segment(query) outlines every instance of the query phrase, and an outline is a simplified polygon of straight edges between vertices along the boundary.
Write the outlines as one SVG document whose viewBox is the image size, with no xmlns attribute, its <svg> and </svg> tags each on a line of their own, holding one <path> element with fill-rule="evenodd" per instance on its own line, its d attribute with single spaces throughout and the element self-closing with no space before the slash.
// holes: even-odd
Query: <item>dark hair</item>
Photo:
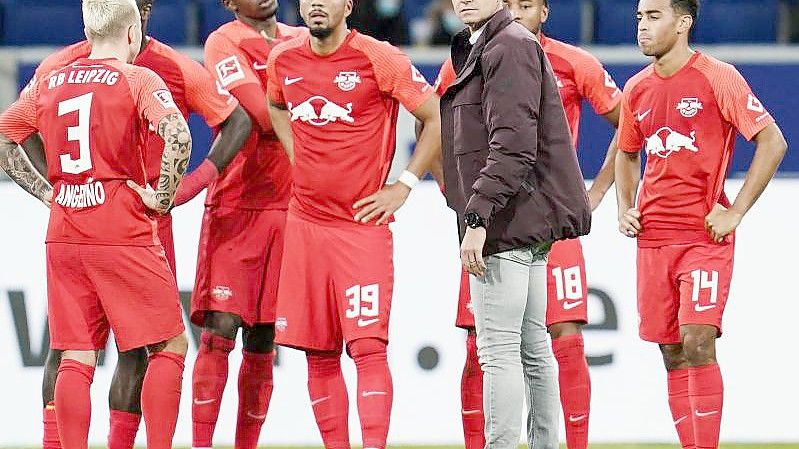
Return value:
<svg viewBox="0 0 799 449">
<path fill-rule="evenodd" d="M 700 4 L 700 0 L 671 0 L 671 5 L 674 10 L 678 13 L 691 16 L 693 20 L 692 29 L 695 27 L 697 20 L 699 12 Z"/>
</svg>

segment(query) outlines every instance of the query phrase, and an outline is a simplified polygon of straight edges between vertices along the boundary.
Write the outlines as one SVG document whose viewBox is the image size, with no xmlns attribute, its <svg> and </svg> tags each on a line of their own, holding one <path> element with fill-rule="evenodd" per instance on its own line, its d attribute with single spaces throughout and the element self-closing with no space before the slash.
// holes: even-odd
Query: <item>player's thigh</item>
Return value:
<svg viewBox="0 0 799 449">
<path fill-rule="evenodd" d="M 679 261 L 677 268 L 679 277 L 680 301 L 679 321 L 680 325 L 707 325 L 716 327 L 720 336 L 722 329 L 722 318 L 729 294 L 734 262 L 734 243 L 719 244 L 707 242 L 687 246 Z"/>
<path fill-rule="evenodd" d="M 672 245 L 653 248 L 638 248 L 637 261 L 637 299 L 640 322 L 639 327 L 639 335 L 644 340 L 662 344 L 677 344 L 681 341 L 680 337 L 678 317 L 680 300 L 677 279 L 673 271 L 675 259 L 680 253 Z"/>
<path fill-rule="evenodd" d="M 254 302 L 249 309 L 250 315 L 246 321 L 251 327 L 263 324 L 273 324 L 275 320 L 277 296 L 283 254 L 285 235 L 286 211 L 278 210 L 268 210 L 261 213 L 259 220 L 264 231 L 263 263 L 260 275 L 260 293 L 253 298 Z"/>
<path fill-rule="evenodd" d="M 115 247 L 114 246 L 86 246 L 85 253 L 88 261 L 86 265 L 89 276 L 96 287 L 101 302 L 115 336 L 120 352 L 165 341 L 183 333 L 184 329 L 176 282 L 161 247 Z"/>
<path fill-rule="evenodd" d="M 585 261 L 581 244 L 578 238 L 553 242 L 547 263 L 547 305 L 546 322 L 547 326 L 559 323 L 573 322 L 583 324 L 587 323 L 588 288 L 586 278 Z"/>
<path fill-rule="evenodd" d="M 261 291 L 267 244 L 267 231 L 262 224 L 260 218 L 262 211 L 216 207 L 206 209 L 201 234 L 201 245 L 199 250 L 197 275 L 192 300 L 191 320 L 198 325 L 202 325 L 208 312 L 224 312 L 239 316 L 248 325 L 252 324 L 254 314 L 251 310 L 257 302 Z"/>
<path fill-rule="evenodd" d="M 306 350 L 341 352 L 343 339 L 337 313 L 331 272 L 336 268 L 334 261 L 327 257 L 327 228 L 293 216 L 289 213 L 286 223 L 284 242 L 285 250 L 282 257 L 279 285 L 277 297 L 275 328 L 276 332 L 275 343 Z"/>
<path fill-rule="evenodd" d="M 98 350 L 104 348 L 109 334 L 109 324 L 96 290 L 86 270 L 81 249 L 82 245 L 61 243 L 48 243 L 46 247 L 48 300 L 48 316 L 50 332 L 51 347 L 55 349 L 68 350 Z"/>
<path fill-rule="evenodd" d="M 390 230 L 386 227 L 353 226 L 332 231 L 327 253 L 329 259 L 332 263 L 333 287 L 337 305 L 337 310 L 345 341 L 349 342 L 361 338 L 375 338 L 387 341 L 394 281 L 393 253 L 393 239 Z"/>
</svg>

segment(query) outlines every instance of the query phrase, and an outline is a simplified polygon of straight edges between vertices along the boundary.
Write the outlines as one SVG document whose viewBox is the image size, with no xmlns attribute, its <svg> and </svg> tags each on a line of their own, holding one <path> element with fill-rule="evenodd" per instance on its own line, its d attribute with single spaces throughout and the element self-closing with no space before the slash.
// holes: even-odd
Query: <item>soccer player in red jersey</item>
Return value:
<svg viewBox="0 0 799 449">
<path fill-rule="evenodd" d="M 138 53 L 142 37 L 140 17 L 134 0 L 83 0 L 83 13 L 86 32 L 92 47 L 90 55 L 36 81 L 0 118 L 0 147 L 7 149 L 39 132 L 50 160 L 47 177 L 54 189 L 47 239 L 48 301 L 51 347 L 63 351 L 55 387 L 59 439 L 65 449 L 87 448 L 90 413 L 89 388 L 93 378 L 98 351 L 104 348 L 111 328 L 121 352 L 147 347 L 149 361 L 141 392 L 149 448 L 170 448 L 178 413 L 184 357 L 187 347 L 176 284 L 157 236 L 153 214 L 168 211 L 190 155 L 191 139 L 187 126 L 162 80 L 150 70 L 129 65 Z M 149 126 L 154 127 L 165 143 L 156 190 L 140 187 L 147 182 L 141 143 Z"/>
<path fill-rule="evenodd" d="M 228 355 L 234 347 L 238 329 L 243 328 L 243 359 L 238 378 L 239 404 L 235 446 L 239 449 L 255 448 L 267 413 L 273 387 L 275 301 L 282 253 L 286 212 L 291 186 L 290 163 L 272 128 L 266 98 L 266 59 L 275 44 L 302 34 L 306 30 L 278 23 L 275 15 L 279 6 L 276 0 L 226 0 L 223 5 L 236 14 L 236 19 L 223 25 L 209 36 L 205 45 L 205 63 L 223 89 L 230 91 L 250 116 L 254 125 L 240 154 L 209 188 L 201 235 L 195 288 L 192 299 L 191 321 L 204 328 L 193 375 L 193 446 L 210 448 L 228 373 Z"/>
<path fill-rule="evenodd" d="M 641 339 L 659 344 L 667 373 L 669 407 L 683 448 L 718 448 L 723 398 L 722 376 L 715 356 L 715 341 L 722 333 L 722 316 L 730 289 L 736 227 L 767 186 L 788 147 L 777 124 L 734 66 L 689 48 L 689 37 L 697 18 L 698 0 L 641 0 L 638 5 L 638 44 L 644 54 L 653 58 L 653 63 L 629 80 L 624 89 L 616 169 L 619 229 L 627 237 L 637 238 L 638 302 Z M 756 143 L 756 152 L 740 192 L 731 205 L 723 189 L 737 133 Z M 640 151 L 647 153 L 643 182 L 635 202 L 640 182 Z"/>
<path fill-rule="evenodd" d="M 218 136 L 202 164 L 185 178 L 176 194 L 174 205 L 178 206 L 190 200 L 228 166 L 245 142 L 251 127 L 250 119 L 235 99 L 226 90 L 220 88 L 214 79 L 201 65 L 167 45 L 147 35 L 148 26 L 153 7 L 153 0 L 137 0 L 144 34 L 140 51 L 134 63 L 152 70 L 164 80 L 181 114 L 188 120 L 189 111 L 200 114 L 211 127 L 218 127 Z M 109 396 L 109 403 L 111 411 L 108 444 L 111 449 L 132 449 L 141 419 L 140 392 L 146 368 L 146 352 L 142 348 L 120 353 Z M 43 385 L 44 407 L 44 449 L 57 449 L 59 445 L 55 417 L 55 405 L 53 401 L 53 390 L 61 352 L 54 350 L 48 354 Z M 87 40 L 66 47 L 49 56 L 39 65 L 29 86 L 50 73 L 89 55 L 92 46 Z M 153 188 L 157 185 L 164 139 L 151 131 L 144 142 L 145 162 L 149 185 Z M 171 268 L 175 274 L 175 255 L 172 231 L 172 218 L 170 213 L 156 216 L 159 239 L 164 249 Z M 31 154 L 31 148 L 26 143 L 26 148 Z"/>
<path fill-rule="evenodd" d="M 387 360 L 388 329 L 393 287 L 392 235 L 387 225 L 395 211 L 404 203 L 414 185 L 440 154 L 440 125 L 438 97 L 407 57 L 396 48 L 347 28 L 346 19 L 352 11 L 353 0 L 300 0 L 300 11 L 311 35 L 278 45 L 270 55 L 267 69 L 270 112 L 277 132 L 293 159 L 294 186 L 287 219 L 285 245 L 293 251 L 284 253 L 277 304 L 276 343 L 306 351 L 308 366 L 308 385 L 311 404 L 326 449 L 350 448 L 348 428 L 348 396 L 341 369 L 342 341 L 355 363 L 358 377 L 357 400 L 364 448 L 385 448 L 393 396 L 392 380 Z M 396 184 L 385 185 L 396 146 L 395 132 L 400 103 L 423 123 L 414 156 Z"/>
<path fill-rule="evenodd" d="M 555 241 L 548 259 L 548 291 L 547 324 L 559 369 L 560 396 L 566 427 L 567 445 L 568 449 L 585 449 L 588 444 L 588 427 L 590 408 L 590 378 L 585 356 L 581 326 L 587 323 L 587 300 L 588 292 L 582 247 L 578 239 Z M 614 128 L 618 125 L 621 93 L 613 79 L 596 58 L 584 50 L 545 36 L 541 29 L 549 14 L 548 0 L 507 0 L 505 4 L 515 19 L 538 37 L 555 73 L 574 144 L 577 149 L 582 103 L 587 100 L 597 114 L 602 115 Z M 482 376 L 477 355 L 474 315 L 471 310 L 468 274 L 464 271 L 462 275 L 456 326 L 467 329 L 467 358 L 462 377 L 461 387 L 463 427 L 467 449 L 479 449 L 485 445 L 482 400 Z M 592 209 L 596 208 L 613 182 L 616 141 L 614 137 L 609 146 L 605 161 L 588 192 Z M 443 95 L 456 77 L 452 62 L 449 58 L 442 67 L 435 85 L 438 94 Z M 546 426 L 544 413 L 536 416 L 540 426 Z"/>
</svg>

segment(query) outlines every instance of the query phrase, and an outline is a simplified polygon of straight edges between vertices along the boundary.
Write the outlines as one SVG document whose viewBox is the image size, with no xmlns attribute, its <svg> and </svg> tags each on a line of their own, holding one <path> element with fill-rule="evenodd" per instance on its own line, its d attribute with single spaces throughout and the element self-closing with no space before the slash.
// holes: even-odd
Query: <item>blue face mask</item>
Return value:
<svg viewBox="0 0 799 449">
<path fill-rule="evenodd" d="M 377 14 L 382 17 L 386 18 L 393 17 L 397 16 L 400 11 L 401 5 L 401 0 L 377 0 L 376 5 Z"/>
<path fill-rule="evenodd" d="M 462 30 L 465 26 L 454 11 L 446 11 L 442 17 L 442 23 L 443 27 L 448 33 L 452 35 L 456 34 Z"/>
</svg>

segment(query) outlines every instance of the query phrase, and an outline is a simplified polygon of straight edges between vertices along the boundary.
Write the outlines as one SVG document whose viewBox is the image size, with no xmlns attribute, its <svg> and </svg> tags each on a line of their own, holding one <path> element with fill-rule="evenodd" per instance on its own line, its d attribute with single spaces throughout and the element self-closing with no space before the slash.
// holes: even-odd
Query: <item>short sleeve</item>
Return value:
<svg viewBox="0 0 799 449">
<path fill-rule="evenodd" d="M 579 58 L 575 71 L 576 83 L 582 97 L 586 99 L 591 105 L 593 109 L 597 114 L 602 115 L 606 114 L 617 107 L 621 99 L 621 92 L 613 79 L 598 60 L 594 56 L 586 54 Z"/>
<path fill-rule="evenodd" d="M 282 52 L 279 47 L 277 47 L 271 51 L 267 61 L 267 84 L 266 88 L 268 100 L 273 104 L 284 105 L 285 101 L 280 80 L 277 73 L 277 58 Z"/>
<path fill-rule="evenodd" d="M 151 70 L 137 67 L 133 74 L 129 79 L 133 96 L 136 100 L 136 105 L 142 117 L 156 128 L 161 120 L 168 115 L 176 113 L 180 114 L 179 110 L 175 104 L 171 93 L 168 89 L 163 80 Z"/>
<path fill-rule="evenodd" d="M 618 148 L 625 152 L 634 153 L 640 151 L 644 145 L 643 136 L 636 120 L 636 116 L 631 109 L 629 102 L 629 92 L 625 91 L 621 96 L 621 110 L 619 126 Z"/>
<path fill-rule="evenodd" d="M 223 35 L 217 33 L 210 35 L 206 42 L 204 54 L 205 60 L 205 65 L 209 72 L 219 81 L 222 87 L 228 91 L 245 84 L 254 83 L 260 83 L 259 78 L 247 63 L 247 59 L 244 55 L 242 51 Z"/>
<path fill-rule="evenodd" d="M 17 143 L 23 143 L 29 136 L 38 131 L 37 116 L 37 103 L 40 84 L 37 83 L 22 93 L 19 99 L 0 115 L 0 133 Z"/>
<path fill-rule="evenodd" d="M 434 86 L 434 89 L 437 95 L 442 96 L 455 80 L 457 78 L 451 58 L 448 58 L 443 64 L 436 79 Z"/>
<path fill-rule="evenodd" d="M 237 100 L 223 87 L 220 82 L 212 77 L 204 67 L 189 58 L 181 58 L 178 63 L 182 71 L 185 84 L 187 101 L 190 111 L 200 114 L 210 126 L 217 126 L 229 117 L 238 104 Z"/>
<path fill-rule="evenodd" d="M 412 63 L 408 57 L 398 49 L 386 43 L 375 42 L 366 52 L 371 61 L 380 90 L 398 100 L 408 111 L 413 112 L 433 95 L 434 91 L 424 77 Z"/>
<path fill-rule="evenodd" d="M 727 64 L 719 63 L 718 69 L 711 73 L 707 74 L 711 79 L 714 90 L 714 94 L 720 110 L 724 119 L 736 127 L 741 134 L 748 140 L 752 140 L 759 132 L 774 122 L 773 118 L 753 92 L 747 82 L 734 66 Z"/>
</svg>

